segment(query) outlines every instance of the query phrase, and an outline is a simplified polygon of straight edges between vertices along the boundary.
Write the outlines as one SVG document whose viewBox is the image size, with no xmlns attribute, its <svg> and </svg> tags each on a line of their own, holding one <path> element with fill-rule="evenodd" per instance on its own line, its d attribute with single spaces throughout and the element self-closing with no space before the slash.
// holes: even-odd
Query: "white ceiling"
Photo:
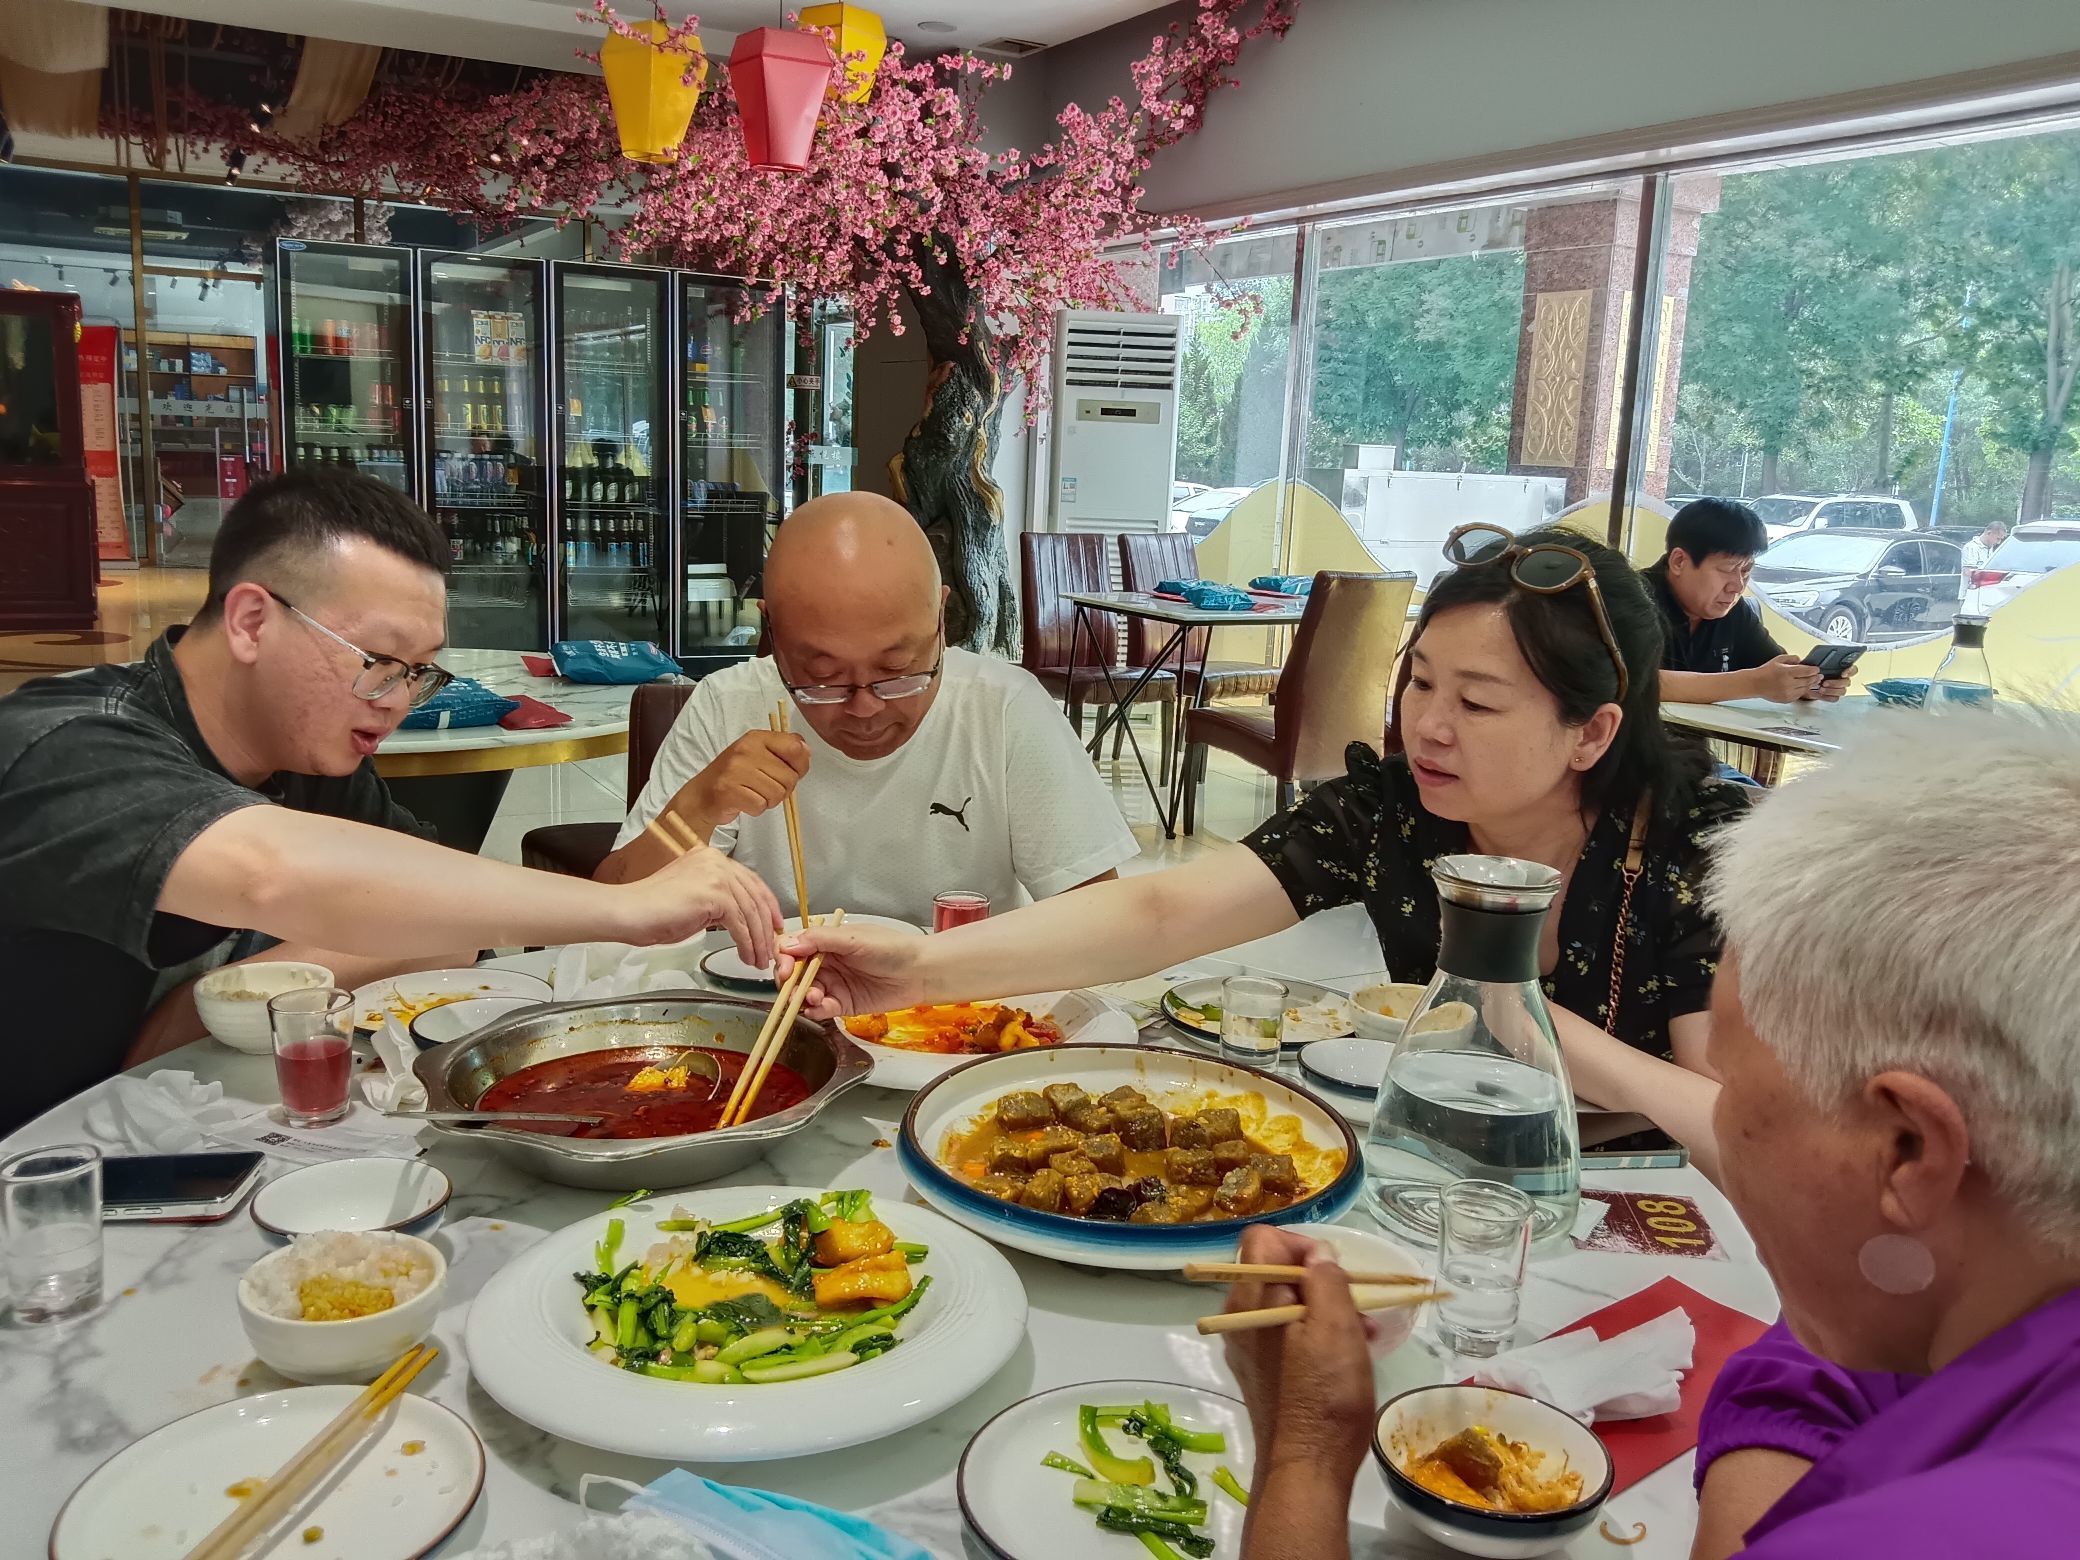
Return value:
<svg viewBox="0 0 2080 1560">
<path fill-rule="evenodd" d="M 563 69 L 592 69 L 574 57 L 578 50 L 597 49 L 602 29 L 578 19 L 579 0 L 124 0 L 128 9 L 356 42 Z M 878 0 L 888 33 L 913 50 L 983 46 L 1008 37 L 1051 46 L 1157 8 L 1164 0 Z M 780 23 L 785 12 L 799 9 L 804 0 L 715 0 L 711 3 L 670 3 L 671 15 L 699 14 L 705 47 L 721 53 L 739 31 Z M 630 18 L 650 14 L 645 0 L 625 0 L 617 9 Z M 950 23 L 949 31 L 919 28 L 925 21 Z"/>
</svg>

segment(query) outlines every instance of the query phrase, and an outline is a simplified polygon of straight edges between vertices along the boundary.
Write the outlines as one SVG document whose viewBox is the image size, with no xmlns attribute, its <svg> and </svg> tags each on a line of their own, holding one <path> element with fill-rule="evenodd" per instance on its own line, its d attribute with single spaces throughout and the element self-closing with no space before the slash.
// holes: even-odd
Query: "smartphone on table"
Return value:
<svg viewBox="0 0 2080 1560">
<path fill-rule="evenodd" d="M 261 1152 L 228 1150 L 163 1155 L 109 1156 L 102 1162 L 103 1222 L 213 1222 L 231 1214 L 258 1183 L 266 1158 Z"/>
<path fill-rule="evenodd" d="M 1846 643 L 1826 643 L 1816 645 L 1803 658 L 1804 664 L 1820 669 L 1824 679 L 1831 680 L 1841 678 L 1866 651 L 1867 645 Z"/>
</svg>

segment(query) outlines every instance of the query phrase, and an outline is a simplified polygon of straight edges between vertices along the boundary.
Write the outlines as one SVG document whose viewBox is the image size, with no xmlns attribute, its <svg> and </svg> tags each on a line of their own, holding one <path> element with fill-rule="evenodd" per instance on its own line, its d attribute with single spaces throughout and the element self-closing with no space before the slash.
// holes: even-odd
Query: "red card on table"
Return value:
<svg viewBox="0 0 2080 1560">
<path fill-rule="evenodd" d="M 1769 1324 L 1712 1300 L 1674 1278 L 1666 1278 L 1569 1326 L 1553 1336 L 1587 1327 L 1600 1339 L 1609 1339 L 1679 1307 L 1688 1314 L 1696 1333 L 1693 1366 L 1683 1377 L 1680 1407 L 1669 1414 L 1598 1424 L 1593 1427 L 1611 1454 L 1614 1467 L 1613 1494 L 1620 1493 L 1696 1446 L 1701 1412 L 1710 1389 L 1728 1356 L 1758 1339 Z"/>
<path fill-rule="evenodd" d="M 516 708 L 501 718 L 499 724 L 506 729 L 520 730 L 553 728 L 571 723 L 572 716 L 530 696 L 522 694 L 514 696 Z"/>
<path fill-rule="evenodd" d="M 557 675 L 555 664 L 549 655 L 523 654 L 521 658 L 526 669 L 531 675 L 542 677 L 551 677 Z"/>
</svg>

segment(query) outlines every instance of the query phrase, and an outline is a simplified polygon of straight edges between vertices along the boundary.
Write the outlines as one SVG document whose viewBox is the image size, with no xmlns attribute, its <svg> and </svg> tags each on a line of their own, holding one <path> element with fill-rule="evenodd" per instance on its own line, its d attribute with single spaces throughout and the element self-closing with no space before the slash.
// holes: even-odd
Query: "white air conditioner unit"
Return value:
<svg viewBox="0 0 2080 1560">
<path fill-rule="evenodd" d="M 1058 531 L 1159 531 L 1167 528 L 1175 463 L 1177 394 L 1181 324 L 1176 314 L 1072 310 L 1057 314 L 1053 351 L 1052 488 L 1048 525 Z"/>
</svg>

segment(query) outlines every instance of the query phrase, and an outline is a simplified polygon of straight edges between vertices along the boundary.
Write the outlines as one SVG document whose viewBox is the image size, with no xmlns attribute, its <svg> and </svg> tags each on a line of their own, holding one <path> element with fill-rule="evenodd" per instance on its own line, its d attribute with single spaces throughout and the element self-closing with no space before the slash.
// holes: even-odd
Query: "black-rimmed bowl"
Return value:
<svg viewBox="0 0 2080 1560">
<path fill-rule="evenodd" d="M 897 1147 L 900 1165 L 927 1204 L 994 1242 L 1060 1261 L 1117 1269 L 1171 1271 L 1189 1262 L 1231 1260 L 1244 1228 L 1261 1223 L 1296 1225 L 1333 1222 L 1353 1206 L 1363 1181 L 1363 1164 L 1354 1130 L 1334 1108 L 1313 1093 L 1263 1071 L 1195 1052 L 1163 1047 L 1068 1044 L 988 1056 L 953 1069 L 918 1092 L 904 1117 Z M 1140 1225 L 1037 1210 L 1002 1201 L 972 1186 L 940 1159 L 948 1140 L 988 1114 L 1005 1094 L 1073 1082 L 1095 1096 L 1130 1083 L 1168 1110 L 1188 1109 L 1203 1096 L 1256 1096 L 1269 1118 L 1288 1117 L 1307 1145 L 1342 1157 L 1308 1196 L 1273 1212 L 1178 1225 Z"/>
<path fill-rule="evenodd" d="M 1610 1494 L 1614 1470 L 1608 1451 L 1591 1429 L 1552 1404 L 1514 1392 L 1466 1384 L 1442 1384 L 1412 1389 L 1386 1401 L 1376 1417 L 1372 1451 L 1383 1468 L 1391 1497 L 1421 1531 L 1457 1552 L 1490 1560 L 1525 1560 L 1561 1549 L 1593 1522 Z M 1579 1501 L 1557 1511 L 1525 1514 L 1498 1512 L 1447 1499 L 1422 1487 L 1403 1471 L 1399 1460 L 1422 1455 L 1461 1430 L 1478 1425 L 1547 1454 L 1541 1472 L 1549 1475 L 1565 1467 L 1582 1474 L 1584 1493 Z"/>
</svg>

